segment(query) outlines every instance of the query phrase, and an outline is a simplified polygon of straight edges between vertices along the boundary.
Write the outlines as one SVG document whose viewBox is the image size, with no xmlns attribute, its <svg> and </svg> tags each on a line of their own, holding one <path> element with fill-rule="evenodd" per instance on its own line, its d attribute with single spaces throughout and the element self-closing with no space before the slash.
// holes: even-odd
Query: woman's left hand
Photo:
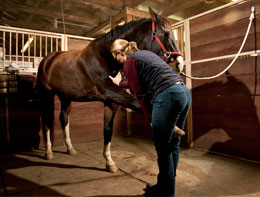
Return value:
<svg viewBox="0 0 260 197">
<path fill-rule="evenodd" d="M 122 77 L 122 76 L 120 72 L 118 72 L 118 73 L 114 78 L 111 76 L 108 77 L 112 80 L 112 82 L 118 86 L 119 86 L 120 81 L 121 83 Z"/>
</svg>

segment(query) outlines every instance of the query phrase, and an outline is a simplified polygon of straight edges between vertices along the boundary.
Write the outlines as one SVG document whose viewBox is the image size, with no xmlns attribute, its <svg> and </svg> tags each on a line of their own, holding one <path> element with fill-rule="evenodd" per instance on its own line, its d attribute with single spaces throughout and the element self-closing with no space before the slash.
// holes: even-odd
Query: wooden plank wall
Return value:
<svg viewBox="0 0 260 197">
<path fill-rule="evenodd" d="M 3 81 L 7 83 L 6 89 L 8 90 L 1 94 L 0 95 L 0 124 L 1 122 L 0 131 L 0 153 L 14 152 L 27 150 L 33 148 L 38 148 L 40 141 L 40 124 L 39 101 L 36 95 L 33 91 L 33 84 L 35 80 L 35 75 L 21 75 L 0 74 L 0 81 L 4 80 Z M 11 81 L 13 85 L 9 86 Z"/>
<path fill-rule="evenodd" d="M 193 118 L 194 146 L 196 148 L 212 151 L 253 160 L 260 161 L 260 75 L 260 56 L 256 57 L 243 57 L 238 59 L 232 67 L 223 75 L 217 78 L 210 80 L 193 80 L 192 83 Z M 248 39 L 242 52 L 251 51 L 260 49 L 260 0 L 253 0 L 245 3 L 229 7 L 192 20 L 190 22 L 191 53 L 192 61 L 233 54 L 237 53 L 239 49 L 247 29 L 252 6 L 255 6 L 256 12 L 256 19 L 252 25 Z M 229 65 L 231 59 L 213 61 L 202 63 L 192 64 L 192 76 L 211 76 L 220 72 Z"/>
<path fill-rule="evenodd" d="M 81 143 L 99 140 L 103 139 L 104 117 L 104 104 L 101 102 L 72 102 L 72 108 L 70 114 L 70 134 L 73 145 L 75 143 Z M 58 98 L 56 96 L 55 101 L 55 112 L 54 133 L 54 137 L 53 141 L 55 145 L 63 145 L 64 143 L 63 139 L 63 135 L 59 120 L 60 108 L 60 103 Z M 124 108 L 119 107 L 115 118 L 114 125 L 114 130 L 113 135 L 125 135 L 127 131 L 126 126 L 126 113 Z M 41 141 L 41 146 L 44 147 L 43 140 Z M 41 134 L 41 139 L 43 139 L 42 136 Z"/>
</svg>

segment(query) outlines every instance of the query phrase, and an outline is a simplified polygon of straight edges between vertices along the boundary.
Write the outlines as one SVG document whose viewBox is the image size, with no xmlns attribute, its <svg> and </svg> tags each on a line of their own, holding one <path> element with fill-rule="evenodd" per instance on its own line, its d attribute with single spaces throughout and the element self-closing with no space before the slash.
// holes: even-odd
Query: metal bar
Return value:
<svg viewBox="0 0 260 197">
<path fill-rule="evenodd" d="M 42 57 L 42 36 L 40 36 L 40 48 L 39 46 L 40 50 L 40 57 Z"/>
<path fill-rule="evenodd" d="M 27 65 L 28 63 L 28 69 L 30 66 L 30 41 L 29 43 L 30 39 L 30 36 L 32 35 L 28 34 L 28 44 L 29 42 L 28 51 L 28 61 Z"/>
<path fill-rule="evenodd" d="M 195 64 L 200 63 L 213 61 L 220 60 L 230 59 L 235 57 L 237 55 L 235 54 L 231 54 L 229 55 L 221 56 L 210 58 L 204 59 L 193 61 L 192 60 L 191 64 Z M 260 52 L 260 50 L 258 50 L 254 51 L 256 50 L 252 51 L 244 52 L 240 53 L 239 57 L 242 56 L 248 56 L 256 54 L 259 54 Z"/>
<path fill-rule="evenodd" d="M 45 57 L 47 54 L 47 36 L 45 36 Z"/>
<path fill-rule="evenodd" d="M 56 38 L 56 51 L 58 51 L 58 42 L 59 42 L 58 38 Z"/>
<path fill-rule="evenodd" d="M 11 63 L 12 59 L 11 60 L 12 54 L 12 34 L 13 33 L 9 32 L 9 65 Z"/>
<path fill-rule="evenodd" d="M 5 31 L 3 31 L 3 58 L 4 68 L 5 66 L 5 50 L 6 52 L 5 45 Z"/>
<path fill-rule="evenodd" d="M 51 36 L 51 52 L 53 52 L 53 38 Z"/>
<path fill-rule="evenodd" d="M 16 31 L 16 56 L 15 54 L 16 58 L 16 64 L 18 64 L 18 33 Z"/>
<path fill-rule="evenodd" d="M 24 51 L 22 50 L 22 66 L 24 69 Z M 22 48 L 23 50 L 24 46 L 24 33 L 22 33 Z"/>
<path fill-rule="evenodd" d="M 48 45 L 49 45 L 48 41 L 48 37 L 46 35 L 45 37 L 45 57 L 48 53 Z"/>
<path fill-rule="evenodd" d="M 87 37 L 78 36 L 74 35 L 68 35 L 68 38 L 72 38 L 86 40 L 91 40 L 89 41 L 95 40 L 95 38 Z"/>
<path fill-rule="evenodd" d="M 0 29 L 6 30 L 10 32 L 11 31 L 21 33 L 29 33 L 34 32 L 34 34 L 44 35 L 53 36 L 62 37 L 60 36 L 64 34 L 58 33 L 48 32 L 36 30 L 30 30 L 22 28 L 10 27 L 0 25 Z"/>
<path fill-rule="evenodd" d="M 38 55 L 36 54 L 36 42 L 38 41 L 36 40 L 37 38 L 36 35 L 34 35 L 34 56 L 33 57 L 34 57 L 34 60 L 35 60 L 36 57 Z M 32 66 L 35 67 L 35 65 Z M 36 62 L 34 61 L 34 62 Z"/>
</svg>

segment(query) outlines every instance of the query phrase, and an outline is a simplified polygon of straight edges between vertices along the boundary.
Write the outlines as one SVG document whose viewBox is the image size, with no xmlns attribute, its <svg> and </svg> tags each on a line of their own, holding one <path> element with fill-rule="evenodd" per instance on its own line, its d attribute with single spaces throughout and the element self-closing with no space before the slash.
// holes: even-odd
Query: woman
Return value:
<svg viewBox="0 0 260 197">
<path fill-rule="evenodd" d="M 184 84 L 180 75 L 178 74 L 158 56 L 152 52 L 144 50 L 138 50 L 136 43 L 127 41 L 122 39 L 116 39 L 111 46 L 111 51 L 113 56 L 119 63 L 124 64 L 123 71 L 127 78 L 127 81 L 121 81 L 121 74 L 119 74 L 114 78 L 110 77 L 114 83 L 121 87 L 130 88 L 133 93 L 136 97 L 146 117 L 152 124 L 154 135 L 154 141 L 158 158 L 159 173 L 157 179 L 157 184 L 153 186 L 148 184 L 146 190 L 146 194 L 151 195 L 161 195 L 174 196 L 175 190 L 175 180 L 177 165 L 178 165 L 180 144 L 180 133 L 175 136 L 174 127 L 176 126 L 183 130 L 191 102 L 191 96 L 189 90 Z M 152 107 L 151 101 L 154 103 Z"/>
</svg>

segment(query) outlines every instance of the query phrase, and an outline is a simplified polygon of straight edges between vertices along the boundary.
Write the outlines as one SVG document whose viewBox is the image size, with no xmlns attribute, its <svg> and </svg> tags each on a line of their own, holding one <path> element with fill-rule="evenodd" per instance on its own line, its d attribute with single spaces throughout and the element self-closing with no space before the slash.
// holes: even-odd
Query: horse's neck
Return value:
<svg viewBox="0 0 260 197">
<path fill-rule="evenodd" d="M 137 42 L 137 44 L 140 49 L 144 48 L 144 46 L 148 46 L 150 42 L 151 38 L 151 22 L 149 21 L 147 21 L 137 25 L 137 28 L 136 26 L 123 33 L 120 37 L 120 38 L 125 39 L 129 41 L 133 41 Z M 148 30 L 144 32 L 144 29 Z"/>
</svg>

